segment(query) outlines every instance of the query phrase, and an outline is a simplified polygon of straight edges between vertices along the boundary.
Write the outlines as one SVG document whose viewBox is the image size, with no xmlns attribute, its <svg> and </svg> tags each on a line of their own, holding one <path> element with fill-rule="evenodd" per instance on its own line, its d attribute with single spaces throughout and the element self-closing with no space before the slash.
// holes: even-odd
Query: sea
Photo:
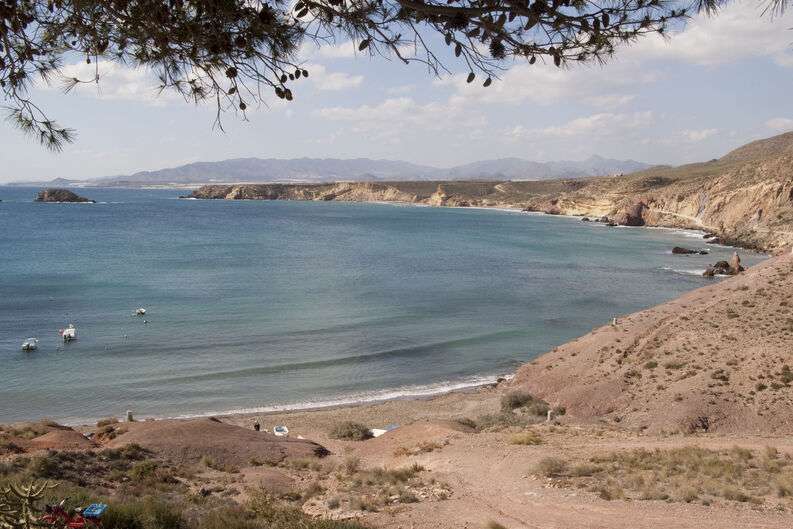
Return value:
<svg viewBox="0 0 793 529">
<path fill-rule="evenodd" d="M 666 229 L 612 228 L 574 218 L 489 209 L 420 207 L 412 205 L 329 202 L 179 200 L 183 190 L 87 188 L 75 191 L 98 201 L 94 204 L 34 203 L 37 188 L 0 186 L 0 423 L 47 418 L 74 425 L 133 411 L 136 417 L 164 418 L 308 408 L 435 394 L 494 382 L 540 354 L 627 313 L 650 307 L 717 280 L 700 276 L 706 265 L 731 256 L 733 248 L 707 244 L 699 232 Z M 674 245 L 711 250 L 708 256 L 671 255 Z M 58 331 L 73 323 L 79 339 L 65 344 Z M 21 343 L 31 336 L 39 339 L 37 351 L 22 352 Z M 741 251 L 744 264 L 757 264 L 765 256 Z"/>
</svg>

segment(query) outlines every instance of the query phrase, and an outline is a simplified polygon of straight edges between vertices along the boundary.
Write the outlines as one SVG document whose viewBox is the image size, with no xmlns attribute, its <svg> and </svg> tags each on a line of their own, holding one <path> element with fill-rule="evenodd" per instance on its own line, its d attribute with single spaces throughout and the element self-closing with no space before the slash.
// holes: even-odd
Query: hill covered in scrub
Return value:
<svg viewBox="0 0 793 529">
<path fill-rule="evenodd" d="M 777 250 L 793 244 L 793 132 L 745 145 L 716 160 L 677 167 L 658 167 L 626 175 L 594 178 L 516 182 L 465 181 L 353 182 L 321 184 L 251 184 L 203 186 L 192 193 L 191 198 L 216 199 L 275 199 L 298 200 L 387 201 L 458 207 L 510 207 L 553 214 L 576 215 L 599 218 L 605 216 L 619 224 L 662 226 L 701 229 L 718 234 L 723 241 L 766 250 Z"/>
<path fill-rule="evenodd" d="M 579 420 L 606 420 L 614 424 L 652 432 L 793 433 L 793 253 L 771 258 L 736 276 L 694 291 L 667 303 L 618 319 L 616 325 L 605 325 L 578 339 L 563 345 L 520 368 L 512 384 L 557 406 L 564 407 L 569 415 Z"/>
</svg>

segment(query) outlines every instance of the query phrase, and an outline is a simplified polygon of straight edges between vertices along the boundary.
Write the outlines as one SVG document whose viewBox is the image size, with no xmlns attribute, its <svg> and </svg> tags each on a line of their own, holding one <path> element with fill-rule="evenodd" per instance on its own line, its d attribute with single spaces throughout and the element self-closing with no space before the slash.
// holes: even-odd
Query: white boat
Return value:
<svg viewBox="0 0 793 529">
<path fill-rule="evenodd" d="M 141 308 L 136 309 L 135 314 L 138 316 L 142 316 L 146 314 L 146 309 L 141 307 Z"/>
<path fill-rule="evenodd" d="M 64 342 L 69 342 L 77 339 L 77 329 L 73 324 L 69 324 L 67 328 L 59 330 Z"/>
<path fill-rule="evenodd" d="M 288 436 L 289 432 L 289 430 L 286 426 L 282 425 L 278 425 L 273 428 L 273 434 L 280 437 L 284 436 Z"/>
<path fill-rule="evenodd" d="M 38 339 L 34 338 L 29 338 L 23 342 L 21 348 L 24 351 L 33 351 L 37 349 L 38 345 Z"/>
</svg>

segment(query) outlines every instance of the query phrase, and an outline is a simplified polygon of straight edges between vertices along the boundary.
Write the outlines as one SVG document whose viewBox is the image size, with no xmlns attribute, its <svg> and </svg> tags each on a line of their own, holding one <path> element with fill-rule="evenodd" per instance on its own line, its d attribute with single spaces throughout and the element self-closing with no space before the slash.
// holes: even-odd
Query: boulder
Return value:
<svg viewBox="0 0 793 529">
<path fill-rule="evenodd" d="M 35 200 L 38 202 L 43 202 L 62 203 L 66 202 L 79 203 L 95 203 L 95 201 L 78 195 L 70 190 L 58 188 L 48 188 L 39 192 Z"/>
<path fill-rule="evenodd" d="M 728 261 L 718 261 L 713 265 L 708 267 L 703 274 L 706 277 L 712 277 L 716 275 L 736 275 L 746 269 L 740 264 L 740 258 L 736 251 L 728 263 Z"/>
<path fill-rule="evenodd" d="M 586 217 L 584 217 L 580 220 L 583 222 L 589 222 L 591 221 L 590 218 Z"/>
<path fill-rule="evenodd" d="M 677 255 L 690 255 L 698 253 L 696 250 L 689 249 L 683 247 L 675 246 L 672 250 L 672 254 Z"/>
<path fill-rule="evenodd" d="M 672 248 L 672 254 L 679 255 L 692 255 L 696 254 L 703 255 L 708 255 L 709 252 L 706 250 L 695 250 L 677 246 Z"/>
</svg>

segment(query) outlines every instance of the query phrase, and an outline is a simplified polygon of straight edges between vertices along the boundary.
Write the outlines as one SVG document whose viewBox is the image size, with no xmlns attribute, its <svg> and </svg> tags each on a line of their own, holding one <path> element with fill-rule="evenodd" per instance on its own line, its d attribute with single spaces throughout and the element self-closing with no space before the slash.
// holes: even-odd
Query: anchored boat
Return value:
<svg viewBox="0 0 793 529">
<path fill-rule="evenodd" d="M 34 338 L 29 338 L 23 342 L 21 348 L 24 351 L 33 351 L 37 349 L 38 347 L 38 339 Z"/>
<path fill-rule="evenodd" d="M 77 329 L 73 324 L 69 324 L 68 327 L 59 331 L 62 337 L 64 342 L 69 342 L 77 339 Z"/>
</svg>

